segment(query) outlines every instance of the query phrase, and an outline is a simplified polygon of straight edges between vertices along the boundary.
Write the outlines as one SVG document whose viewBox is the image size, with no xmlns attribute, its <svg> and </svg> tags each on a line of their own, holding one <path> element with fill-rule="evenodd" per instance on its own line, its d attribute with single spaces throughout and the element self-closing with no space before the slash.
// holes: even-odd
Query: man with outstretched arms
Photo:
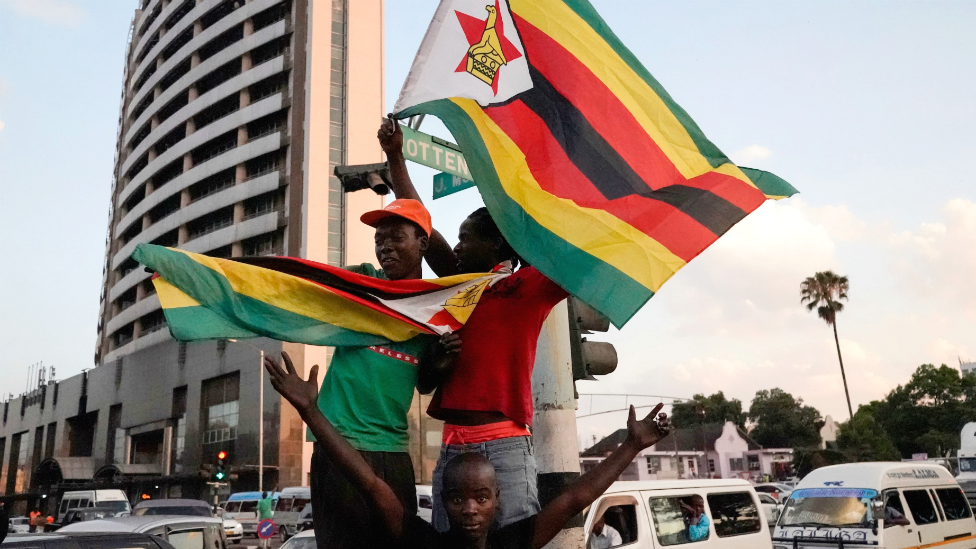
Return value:
<svg viewBox="0 0 976 549">
<path fill-rule="evenodd" d="M 655 422 L 655 416 L 663 405 L 657 405 L 647 417 L 638 421 L 632 405 L 630 409 L 625 441 L 595 468 L 581 477 L 539 512 L 496 530 L 492 529 L 502 498 L 496 469 L 486 457 L 476 452 L 463 453 L 452 458 L 444 467 L 442 499 L 448 515 L 449 528 L 444 533 L 438 531 L 404 507 L 389 484 L 377 476 L 363 458 L 339 433 L 317 407 L 316 366 L 311 368 L 308 382 L 298 375 L 289 357 L 283 352 L 284 370 L 273 357 L 265 357 L 265 367 L 270 373 L 272 386 L 294 405 L 336 467 L 366 500 L 378 519 L 374 525 L 393 547 L 443 549 L 466 548 L 478 549 L 497 548 L 539 549 L 554 538 L 569 520 L 580 513 L 607 489 L 636 457 L 639 452 L 664 438 L 670 429 L 665 418 Z"/>
</svg>

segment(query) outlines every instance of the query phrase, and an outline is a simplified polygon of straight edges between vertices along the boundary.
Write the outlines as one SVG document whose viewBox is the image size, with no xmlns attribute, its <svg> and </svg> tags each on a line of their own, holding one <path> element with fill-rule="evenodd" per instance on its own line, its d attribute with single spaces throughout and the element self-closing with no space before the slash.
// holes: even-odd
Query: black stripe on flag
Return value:
<svg viewBox="0 0 976 549">
<path fill-rule="evenodd" d="M 581 171 L 608 201 L 636 194 L 649 199 L 663 202 L 673 206 L 691 217 L 719 237 L 748 214 L 744 210 L 710 191 L 683 185 L 667 185 L 655 190 L 636 173 L 633 169 L 590 123 L 574 105 L 557 91 L 543 75 L 530 65 L 533 82 L 533 88 L 515 96 L 512 100 L 520 100 L 541 118 L 574 165 Z"/>
</svg>

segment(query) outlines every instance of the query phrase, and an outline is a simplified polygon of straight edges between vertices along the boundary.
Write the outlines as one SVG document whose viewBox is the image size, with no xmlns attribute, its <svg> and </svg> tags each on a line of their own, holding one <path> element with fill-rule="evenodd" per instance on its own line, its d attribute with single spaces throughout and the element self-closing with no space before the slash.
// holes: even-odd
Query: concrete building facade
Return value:
<svg viewBox="0 0 976 549">
<path fill-rule="evenodd" d="M 178 343 L 171 338 L 149 275 L 130 256 L 139 243 L 154 243 L 218 257 L 290 255 L 335 265 L 375 262 L 371 229 L 358 222 L 362 212 L 382 207 L 382 197 L 366 191 L 345 195 L 332 172 L 334 165 L 382 162 L 383 156 L 374 134 L 383 115 L 383 0 L 143 0 L 133 19 L 125 67 L 94 369 L 70 379 L 48 383 L 6 403 L 0 433 L 0 494 L 30 499 L 55 486 L 114 484 L 166 496 L 205 497 L 205 470 L 220 449 L 230 452 L 231 490 L 257 489 L 258 424 L 264 421 L 264 489 L 306 484 L 312 451 L 297 413 L 273 391 L 259 363 L 258 349 L 274 356 L 286 349 L 301 372 L 330 360 L 331 349 L 266 340 Z M 424 417 L 419 396 L 411 420 L 418 478 L 429 478 L 439 445 L 440 424 Z M 262 379 L 264 383 L 265 409 L 257 408 Z"/>
</svg>

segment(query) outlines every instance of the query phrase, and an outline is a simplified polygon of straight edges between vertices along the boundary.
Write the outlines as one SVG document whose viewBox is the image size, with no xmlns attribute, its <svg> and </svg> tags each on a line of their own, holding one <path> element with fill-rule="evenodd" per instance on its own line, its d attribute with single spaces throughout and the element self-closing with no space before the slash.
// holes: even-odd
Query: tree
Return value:
<svg viewBox="0 0 976 549">
<path fill-rule="evenodd" d="M 694 395 L 691 400 L 673 404 L 672 412 L 672 420 L 675 426 L 681 428 L 703 424 L 732 422 L 740 427 L 745 428 L 746 415 L 742 409 L 742 402 L 737 399 L 728 400 L 721 391 L 707 397 L 701 394 Z"/>
<path fill-rule="evenodd" d="M 854 462 L 869 461 L 896 461 L 900 460 L 900 455 L 891 438 L 888 434 L 877 422 L 875 418 L 875 410 L 877 406 L 860 406 L 858 411 L 852 419 L 842 424 L 837 437 L 837 447 L 846 453 Z"/>
<path fill-rule="evenodd" d="M 809 312 L 816 308 L 820 318 L 830 325 L 833 329 L 835 341 L 850 418 L 854 416 L 852 409 L 837 333 L 836 318 L 837 313 L 842 311 L 844 306 L 839 300 L 848 300 L 847 294 L 849 287 L 848 278 L 844 276 L 839 276 L 831 271 L 818 272 L 812 277 L 808 277 L 801 285 L 801 304 L 805 303 Z"/>
<path fill-rule="evenodd" d="M 976 420 L 976 376 L 960 374 L 959 370 L 943 365 L 937 368 L 929 363 L 919 367 L 906 385 L 897 387 L 882 400 L 870 403 L 875 420 L 888 434 L 902 457 L 908 457 L 916 453 L 927 453 L 932 456 L 943 456 L 960 446 L 960 432 L 965 423 Z"/>
<path fill-rule="evenodd" d="M 757 392 L 748 412 L 748 419 L 756 424 L 750 434 L 758 444 L 768 448 L 796 448 L 819 446 L 821 441 L 818 425 L 822 425 L 821 415 L 814 407 L 804 405 L 802 399 L 796 398 L 779 388 Z"/>
</svg>

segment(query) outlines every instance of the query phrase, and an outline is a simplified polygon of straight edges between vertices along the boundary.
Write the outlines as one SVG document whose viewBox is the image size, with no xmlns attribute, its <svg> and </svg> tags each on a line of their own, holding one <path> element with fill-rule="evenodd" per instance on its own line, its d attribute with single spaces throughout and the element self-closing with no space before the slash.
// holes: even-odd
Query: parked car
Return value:
<svg viewBox="0 0 976 549">
<path fill-rule="evenodd" d="M 211 506 L 204 501 L 189 499 L 172 498 L 170 499 L 152 499 L 139 502 L 132 508 L 132 516 L 157 515 L 200 516 L 210 517 L 213 516 Z"/>
<path fill-rule="evenodd" d="M 838 546 L 837 540 L 842 540 L 844 547 L 866 546 L 900 549 L 937 546 L 941 549 L 970 549 L 976 542 L 976 521 L 964 493 L 949 471 L 940 465 L 926 463 L 866 462 L 822 467 L 811 472 L 798 485 L 786 504 L 775 527 L 773 540 L 776 549 L 800 549 L 823 548 L 827 538 L 832 546 Z"/>
<path fill-rule="evenodd" d="M 99 490 L 66 491 L 62 496 L 55 522 L 63 523 L 63 518 L 68 509 L 92 507 L 108 507 L 114 509 L 117 514 L 128 514 L 132 510 L 125 493 L 119 489 L 105 489 Z"/>
<path fill-rule="evenodd" d="M 28 533 L 30 526 L 30 521 L 29 517 L 10 517 L 9 522 L 8 533 Z"/>
<path fill-rule="evenodd" d="M 649 549 L 686 543 L 693 547 L 698 546 L 720 549 L 771 549 L 771 544 L 768 526 L 761 516 L 760 505 L 757 495 L 750 483 L 740 479 L 644 481 L 617 481 L 591 505 L 585 519 L 584 531 L 588 534 L 593 531 L 594 525 L 600 518 L 619 533 L 623 544 L 638 549 Z M 699 498 L 710 521 L 707 538 L 693 542 L 690 540 L 684 507 L 693 505 Z"/>
<path fill-rule="evenodd" d="M 764 512 L 764 516 L 771 530 L 775 525 L 781 510 L 781 504 L 769 494 L 765 493 L 757 493 L 759 500 Z"/>
<path fill-rule="evenodd" d="M 163 538 L 172 545 L 182 549 L 226 549 L 226 537 L 224 532 L 222 519 L 215 517 L 144 515 L 138 516 L 118 517 L 82 522 L 64 526 L 59 532 L 117 532 L 146 533 Z"/>
<path fill-rule="evenodd" d="M 432 503 L 433 499 L 432 492 L 432 486 L 428 485 L 416 485 L 418 516 L 429 523 L 432 521 Z"/>
<path fill-rule="evenodd" d="M 223 518 L 223 526 L 225 534 L 225 537 L 228 543 L 241 543 L 243 536 L 243 526 L 237 520 L 229 518 Z"/>
<path fill-rule="evenodd" d="M 300 531 L 298 523 L 301 512 L 310 502 L 311 496 L 309 487 L 285 487 L 278 495 L 274 509 L 273 519 L 282 543 Z"/>
<path fill-rule="evenodd" d="M 298 533 L 282 545 L 281 545 L 280 549 L 316 549 L 316 542 L 313 531 L 310 529 Z"/>
<path fill-rule="evenodd" d="M 302 510 L 299 516 L 299 530 L 302 531 L 313 530 L 312 507 L 310 502 Z"/>
<path fill-rule="evenodd" d="M 24 534 L 13 534 L 9 536 L 0 544 L 5 549 L 11 548 L 34 549 L 40 548 L 49 549 L 176 549 L 163 538 L 147 534 L 129 533 L 93 533 L 89 532 L 69 533 L 56 532 L 56 533 Z"/>
<path fill-rule="evenodd" d="M 763 483 L 755 485 L 755 490 L 760 493 L 767 493 L 779 502 L 784 503 L 789 497 L 794 488 L 784 483 Z"/>
</svg>

